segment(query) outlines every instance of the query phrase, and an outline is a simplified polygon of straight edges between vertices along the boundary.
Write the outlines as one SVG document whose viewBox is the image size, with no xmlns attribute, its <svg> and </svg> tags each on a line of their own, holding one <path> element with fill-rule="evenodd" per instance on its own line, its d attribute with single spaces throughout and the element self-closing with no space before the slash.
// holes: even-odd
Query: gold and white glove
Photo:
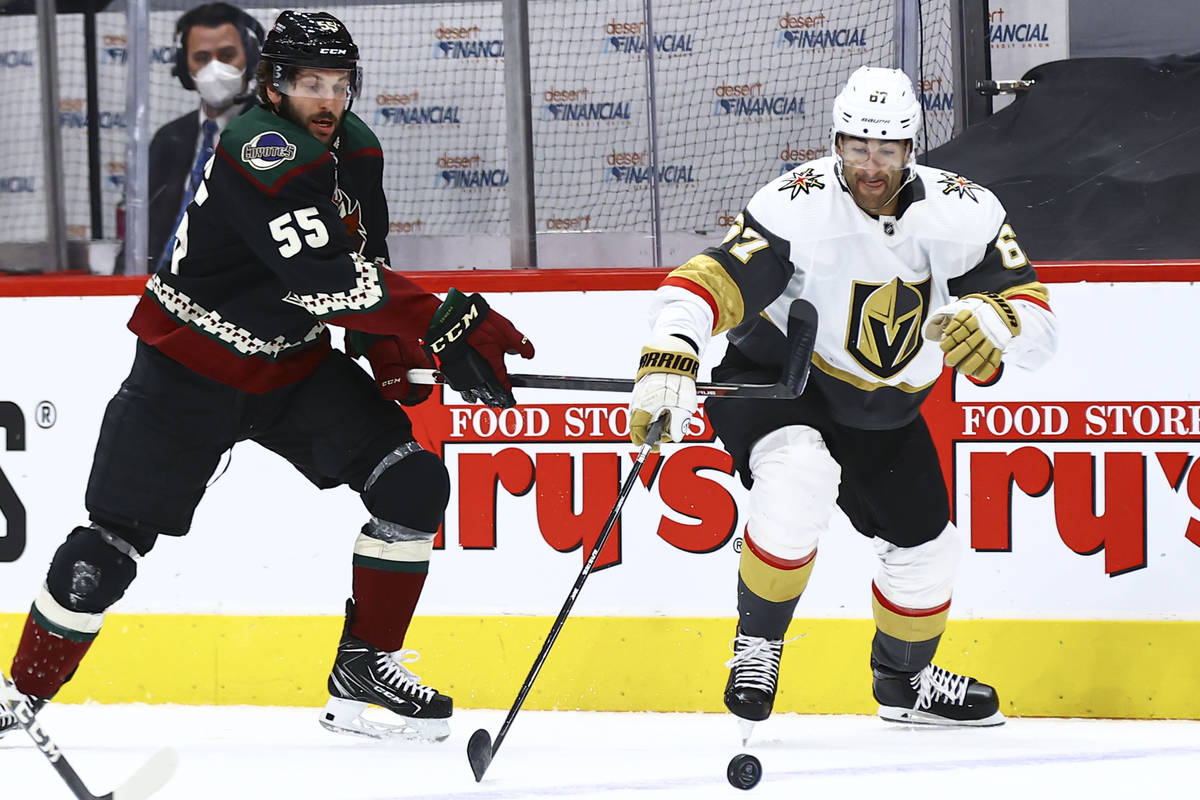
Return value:
<svg viewBox="0 0 1200 800">
<path fill-rule="evenodd" d="M 699 365 L 698 355 L 693 347 L 682 338 L 668 335 L 656 338 L 643 348 L 629 409 L 630 413 L 630 437 L 633 444 L 640 446 L 645 443 L 649 425 L 664 412 L 670 416 L 659 441 L 681 441 L 690 430 L 689 423 L 697 408 L 696 381 Z M 658 452 L 658 443 L 654 443 L 653 452 Z"/>
<path fill-rule="evenodd" d="M 1004 351 L 1021 330 L 1020 319 L 1010 303 L 999 295 L 991 292 L 969 294 L 934 311 L 927 322 L 923 332 L 926 339 L 939 342 L 946 366 L 951 366 L 976 381 L 988 382 L 1000 367 Z"/>
</svg>

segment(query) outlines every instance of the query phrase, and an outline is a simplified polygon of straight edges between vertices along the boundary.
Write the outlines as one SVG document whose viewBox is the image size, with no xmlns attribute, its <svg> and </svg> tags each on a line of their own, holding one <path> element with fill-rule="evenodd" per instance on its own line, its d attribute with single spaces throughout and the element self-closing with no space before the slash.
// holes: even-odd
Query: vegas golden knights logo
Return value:
<svg viewBox="0 0 1200 800">
<path fill-rule="evenodd" d="M 855 281 L 852 289 L 850 318 L 846 346 L 849 353 L 870 373 L 885 379 L 897 374 L 914 358 L 921 345 L 921 328 L 928 309 L 931 283 L 929 278 L 917 284 L 906 283 L 897 278 L 887 284 L 879 284 Z"/>
</svg>

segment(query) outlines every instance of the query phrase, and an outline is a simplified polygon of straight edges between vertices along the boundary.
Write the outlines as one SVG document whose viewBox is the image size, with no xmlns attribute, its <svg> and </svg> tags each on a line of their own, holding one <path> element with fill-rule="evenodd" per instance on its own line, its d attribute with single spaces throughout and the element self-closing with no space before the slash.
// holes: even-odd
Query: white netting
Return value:
<svg viewBox="0 0 1200 800">
<path fill-rule="evenodd" d="M 893 64 L 894 0 L 842 0 L 814 8 L 737 0 L 653 0 L 653 18 L 658 176 L 662 232 L 712 233 L 723 228 L 757 186 L 799 162 L 828 152 L 829 104 L 846 77 L 858 66 Z M 495 0 L 467 2 L 344 3 L 309 7 L 332 12 L 345 22 L 363 53 L 364 90 L 353 108 L 378 134 L 384 149 L 391 235 L 505 237 L 508 233 L 508 182 L 501 3 Z M 585 230 L 644 234 L 651 229 L 651 142 L 644 0 L 528 0 L 537 231 L 541 233 Z M 0 150 L 0 214 L 8 222 L 0 241 L 38 241 L 46 237 L 35 17 L 9 16 L 0 27 L 0 93 L 10 113 L 9 144 Z M 104 236 L 115 236 L 116 207 L 124 189 L 128 60 L 123 11 L 97 14 L 101 214 Z M 87 180 L 87 138 L 82 15 L 59 14 L 57 28 L 67 222 L 70 238 L 92 237 Z M 949 139 L 954 124 L 949 0 L 922 0 L 922 94 L 927 109 L 925 151 Z M 174 25 L 184 8 L 151 7 L 150 131 L 197 108 L 198 98 L 170 75 L 175 57 Z M 267 29 L 280 9 L 247 7 Z"/>
</svg>

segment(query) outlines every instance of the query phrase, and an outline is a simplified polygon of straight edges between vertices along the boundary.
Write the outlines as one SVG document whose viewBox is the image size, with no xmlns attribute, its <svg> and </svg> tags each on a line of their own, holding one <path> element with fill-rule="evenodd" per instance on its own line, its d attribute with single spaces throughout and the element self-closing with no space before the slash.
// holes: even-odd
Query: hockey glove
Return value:
<svg viewBox="0 0 1200 800">
<path fill-rule="evenodd" d="M 467 296 L 453 287 L 433 315 L 424 343 L 425 352 L 438 359 L 440 369 L 448 384 L 468 402 L 480 401 L 491 407 L 508 408 L 516 405 L 504 360 L 505 353 L 518 354 L 527 359 L 534 356 L 533 344 L 503 316 L 491 310 L 479 293 Z"/>
<path fill-rule="evenodd" d="M 698 354 L 690 343 L 678 336 L 662 336 L 643 348 L 630 405 L 630 437 L 634 445 L 644 445 L 651 422 L 663 413 L 669 414 L 668 424 L 663 428 L 662 441 L 681 441 L 690 430 L 690 420 L 697 410 L 696 381 L 699 365 Z M 654 443 L 653 452 L 658 452 L 658 443 Z"/>
<path fill-rule="evenodd" d="M 996 293 L 978 293 L 967 295 L 934 311 L 924 329 L 925 338 L 940 343 L 946 365 L 953 367 L 975 381 L 986 383 L 997 377 L 1004 351 L 1015 336 L 1021 333 L 1020 319 L 1010 303 Z"/>
<path fill-rule="evenodd" d="M 346 333 L 347 351 L 353 358 L 364 354 L 368 360 L 382 396 L 406 406 L 416 405 L 429 398 L 433 385 L 411 384 L 407 378 L 407 370 L 412 369 L 435 369 L 433 361 L 418 343 L 394 336 L 378 336 L 350 330 Z"/>
</svg>

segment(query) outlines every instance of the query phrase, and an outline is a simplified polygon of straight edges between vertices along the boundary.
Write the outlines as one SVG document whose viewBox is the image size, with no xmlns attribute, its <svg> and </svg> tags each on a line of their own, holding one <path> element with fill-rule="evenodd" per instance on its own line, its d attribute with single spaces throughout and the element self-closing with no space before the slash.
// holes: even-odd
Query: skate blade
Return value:
<svg viewBox="0 0 1200 800">
<path fill-rule="evenodd" d="M 756 722 L 751 720 L 747 720 L 742 718 L 737 719 L 743 747 L 747 744 L 753 732 Z"/>
<path fill-rule="evenodd" d="M 880 705 L 877 716 L 886 721 L 904 724 L 945 727 L 993 727 L 1005 724 L 1006 719 L 1001 712 L 997 711 L 988 717 L 972 720 L 958 720 L 910 708 L 886 706 Z"/>
<path fill-rule="evenodd" d="M 388 723 L 366 718 L 362 715 L 369 705 L 364 702 L 330 698 L 319 717 L 319 725 L 332 732 L 386 741 L 442 742 L 450 736 L 450 729 L 447 719 L 408 718 L 397 715 L 393 718 L 404 721 L 397 723 Z"/>
</svg>

